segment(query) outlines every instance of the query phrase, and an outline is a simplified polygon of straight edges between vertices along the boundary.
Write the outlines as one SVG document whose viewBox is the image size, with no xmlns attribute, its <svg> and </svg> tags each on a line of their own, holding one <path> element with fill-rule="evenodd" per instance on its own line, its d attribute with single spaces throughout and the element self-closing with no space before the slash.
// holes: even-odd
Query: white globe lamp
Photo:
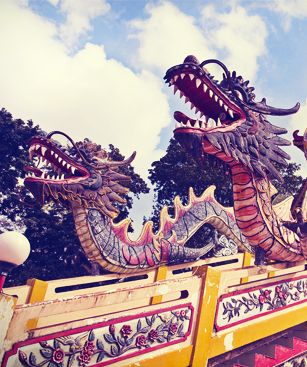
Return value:
<svg viewBox="0 0 307 367">
<path fill-rule="evenodd" d="M 24 263 L 30 253 L 30 244 L 27 238 L 22 234 L 18 232 L 12 231 L 8 231 L 0 234 L 0 291 L 1 293 L 7 275 L 9 271 L 18 266 Z"/>
</svg>

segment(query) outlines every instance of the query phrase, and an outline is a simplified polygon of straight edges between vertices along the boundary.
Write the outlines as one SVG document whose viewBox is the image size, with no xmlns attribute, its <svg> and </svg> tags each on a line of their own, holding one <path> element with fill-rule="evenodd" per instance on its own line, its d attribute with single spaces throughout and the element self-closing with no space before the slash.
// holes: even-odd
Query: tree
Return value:
<svg viewBox="0 0 307 367">
<path fill-rule="evenodd" d="M 2 135 L 2 140 L 6 142 L 0 146 L 0 172 L 1 176 L 0 185 L 0 232 L 17 228 L 25 234 L 31 245 L 31 253 L 27 261 L 21 266 L 13 270 L 7 278 L 6 285 L 24 284 L 28 278 L 37 277 L 43 280 L 72 277 L 88 274 L 92 270 L 92 265 L 85 256 L 75 232 L 73 217 L 69 208 L 51 202 L 42 207 L 36 203 L 34 199 L 21 183 L 25 173 L 22 168 L 28 163 L 28 141 L 34 136 L 43 131 L 30 120 L 26 123 L 19 119 L 14 121 L 11 114 L 2 108 L 0 112 L 0 128 Z M 141 193 L 145 193 L 149 191 L 144 181 L 134 171 L 132 166 L 123 168 L 122 173 L 129 175 L 132 179 L 129 186 L 132 193 L 137 196 Z M 127 206 L 120 206 L 120 219 L 127 217 L 133 202 L 132 196 L 127 196 Z M 110 144 L 108 154 L 111 159 L 116 160 L 124 159 L 117 148 Z"/>
<path fill-rule="evenodd" d="M 183 203 L 187 203 L 189 186 L 193 188 L 198 197 L 208 186 L 212 185 L 216 186 L 215 196 L 218 202 L 225 206 L 232 206 L 233 202 L 231 176 L 228 166 L 220 160 L 210 155 L 206 155 L 202 162 L 196 162 L 192 156 L 184 149 L 180 145 L 175 139 L 171 139 L 165 156 L 158 161 L 153 162 L 150 171 L 149 178 L 151 182 L 155 187 L 155 201 L 152 214 L 152 219 L 157 229 L 159 222 L 159 215 L 161 208 L 165 205 L 169 206 L 169 213 L 173 215 L 173 200 L 176 195 L 179 195 Z M 287 168 L 278 167 L 284 179 L 284 183 L 280 183 L 275 181 L 273 183 L 279 192 L 279 197 L 275 199 L 278 201 L 286 196 L 295 195 L 298 191 L 302 182 L 302 177 L 296 174 L 300 166 L 294 163 L 290 163 Z M 196 247 L 207 242 L 210 238 L 213 232 L 212 227 L 206 225 L 189 240 L 189 246 Z"/>
</svg>

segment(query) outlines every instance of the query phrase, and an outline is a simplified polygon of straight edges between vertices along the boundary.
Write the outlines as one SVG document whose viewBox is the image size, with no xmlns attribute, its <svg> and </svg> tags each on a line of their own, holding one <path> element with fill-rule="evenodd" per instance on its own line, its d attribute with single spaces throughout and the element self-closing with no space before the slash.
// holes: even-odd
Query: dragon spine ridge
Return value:
<svg viewBox="0 0 307 367">
<path fill-rule="evenodd" d="M 24 183 L 39 200 L 67 201 L 71 204 L 77 232 L 82 246 L 89 259 L 98 263 L 110 271 L 123 272 L 135 272 L 169 263 L 194 261 L 204 255 L 216 245 L 214 241 L 200 248 L 192 248 L 184 246 L 190 237 L 205 223 L 210 224 L 241 248 L 248 249 L 249 245 L 237 226 L 231 209 L 222 207 L 214 198 L 214 187 L 209 188 L 198 198 L 190 188 L 188 205 L 183 205 L 178 196 L 174 200 L 174 217 L 170 217 L 165 206 L 161 211 L 159 229 L 155 234 L 152 229 L 152 222 L 146 222 L 138 239 L 134 241 L 129 238 L 128 231 L 130 220 L 126 219 L 117 224 L 112 221 L 118 213 L 115 203 L 122 203 L 126 201 L 120 196 L 127 192 L 127 188 L 121 185 L 130 178 L 117 171 L 120 167 L 128 164 L 133 160 L 133 156 L 122 162 L 116 162 L 109 160 L 105 153 L 95 144 L 88 141 L 80 142 L 76 144 L 70 139 L 73 145 L 72 153 L 68 156 L 52 138 L 53 132 L 46 137 L 34 137 L 30 144 L 30 156 L 37 155 L 45 160 L 49 168 L 55 170 L 61 169 L 64 173 L 64 177 L 57 177 L 47 176 L 37 167 L 26 167 L 30 173 Z"/>
</svg>

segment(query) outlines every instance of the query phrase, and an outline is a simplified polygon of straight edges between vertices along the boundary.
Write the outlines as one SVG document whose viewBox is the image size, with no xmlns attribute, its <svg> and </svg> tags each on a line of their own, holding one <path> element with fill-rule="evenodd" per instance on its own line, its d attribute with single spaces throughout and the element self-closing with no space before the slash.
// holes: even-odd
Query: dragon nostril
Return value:
<svg viewBox="0 0 307 367">
<path fill-rule="evenodd" d="M 194 56 L 192 55 L 187 56 L 184 60 L 184 63 L 192 63 L 194 64 L 199 65 L 199 63 L 198 59 Z"/>
</svg>

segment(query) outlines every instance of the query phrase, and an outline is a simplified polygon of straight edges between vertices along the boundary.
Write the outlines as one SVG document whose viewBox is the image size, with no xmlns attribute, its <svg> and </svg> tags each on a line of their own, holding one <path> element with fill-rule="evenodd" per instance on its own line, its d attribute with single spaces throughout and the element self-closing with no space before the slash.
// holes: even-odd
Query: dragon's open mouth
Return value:
<svg viewBox="0 0 307 367">
<path fill-rule="evenodd" d="M 33 166 L 26 166 L 25 169 L 27 172 L 25 181 L 52 183 L 60 183 L 77 182 L 89 177 L 89 173 L 81 164 L 79 165 L 61 150 L 52 144 L 50 140 L 43 138 L 35 137 L 30 141 L 29 156 L 33 163 Z"/>
<path fill-rule="evenodd" d="M 174 117 L 177 122 L 175 132 L 193 132 L 206 133 L 231 130 L 242 124 L 246 119 L 244 112 L 221 90 L 208 72 L 200 66 L 190 62 L 173 67 L 167 71 L 165 79 L 168 84 L 174 88 L 174 95 L 178 91 L 180 96 L 186 103 L 190 103 L 190 108 L 194 113 L 196 118 L 190 118 L 183 113 L 178 111 L 174 112 Z M 196 116 L 199 113 L 199 117 Z"/>
</svg>

